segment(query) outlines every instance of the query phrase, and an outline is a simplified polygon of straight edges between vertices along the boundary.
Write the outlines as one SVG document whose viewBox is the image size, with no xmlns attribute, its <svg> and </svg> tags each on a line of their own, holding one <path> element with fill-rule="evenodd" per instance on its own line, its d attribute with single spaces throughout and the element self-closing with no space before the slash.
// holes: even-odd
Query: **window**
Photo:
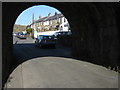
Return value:
<svg viewBox="0 0 120 90">
<path fill-rule="evenodd" d="M 65 24 L 64 27 L 68 27 L 68 24 Z"/>
<path fill-rule="evenodd" d="M 52 36 L 45 36 L 42 38 L 47 39 L 52 39 Z"/>
<path fill-rule="evenodd" d="M 38 38 L 39 40 L 43 39 L 43 36 L 39 36 Z"/>
<path fill-rule="evenodd" d="M 66 22 L 66 18 L 64 18 L 64 22 Z"/>
<path fill-rule="evenodd" d="M 62 23 L 62 18 L 60 18 L 60 23 Z"/>
</svg>

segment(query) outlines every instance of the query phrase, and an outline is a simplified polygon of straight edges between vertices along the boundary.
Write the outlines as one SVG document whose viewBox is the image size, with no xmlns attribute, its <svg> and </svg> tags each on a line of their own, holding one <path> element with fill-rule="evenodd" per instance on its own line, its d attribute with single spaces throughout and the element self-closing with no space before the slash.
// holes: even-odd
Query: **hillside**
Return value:
<svg viewBox="0 0 120 90">
<path fill-rule="evenodd" d="M 22 25 L 17 25 L 15 24 L 13 28 L 13 32 L 24 31 L 26 28 L 26 26 Z"/>
</svg>

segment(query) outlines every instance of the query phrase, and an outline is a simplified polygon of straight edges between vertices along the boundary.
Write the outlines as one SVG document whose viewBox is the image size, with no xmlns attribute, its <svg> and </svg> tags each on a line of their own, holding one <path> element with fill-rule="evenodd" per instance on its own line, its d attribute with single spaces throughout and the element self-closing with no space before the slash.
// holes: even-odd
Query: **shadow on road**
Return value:
<svg viewBox="0 0 120 90">
<path fill-rule="evenodd" d="M 49 57 L 50 56 L 55 57 L 59 57 L 72 58 L 71 51 L 71 47 L 66 47 L 58 45 L 56 45 L 56 48 L 50 47 L 46 46 L 48 47 L 41 47 L 43 48 L 39 47 L 36 47 L 34 43 L 25 43 L 19 44 L 20 43 L 16 44 L 13 44 L 13 57 L 16 65 L 15 66 L 15 67 L 24 62 L 28 60 L 30 60 L 34 58 L 43 57 Z"/>
</svg>

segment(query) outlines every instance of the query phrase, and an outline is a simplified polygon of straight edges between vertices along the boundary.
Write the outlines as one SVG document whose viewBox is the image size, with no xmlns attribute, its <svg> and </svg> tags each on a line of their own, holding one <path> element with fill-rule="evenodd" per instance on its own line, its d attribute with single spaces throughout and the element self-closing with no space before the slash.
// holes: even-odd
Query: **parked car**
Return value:
<svg viewBox="0 0 120 90">
<path fill-rule="evenodd" d="M 56 40 L 54 36 L 52 35 L 40 35 L 36 38 L 35 43 L 35 45 L 38 46 L 42 47 L 43 46 L 51 46 L 55 48 L 56 46 Z"/>
<path fill-rule="evenodd" d="M 72 34 L 71 31 L 58 31 L 60 32 L 56 32 L 55 35 L 54 33 L 55 37 L 65 35 L 71 35 Z"/>
<path fill-rule="evenodd" d="M 18 32 L 18 33 L 17 37 L 21 39 L 26 39 L 27 38 L 27 34 L 25 34 L 22 32 Z"/>
<path fill-rule="evenodd" d="M 15 32 L 12 33 L 13 36 L 17 36 L 17 33 Z"/>
<path fill-rule="evenodd" d="M 23 32 L 18 32 L 17 35 L 18 39 L 21 33 L 22 35 L 23 33 Z"/>
</svg>

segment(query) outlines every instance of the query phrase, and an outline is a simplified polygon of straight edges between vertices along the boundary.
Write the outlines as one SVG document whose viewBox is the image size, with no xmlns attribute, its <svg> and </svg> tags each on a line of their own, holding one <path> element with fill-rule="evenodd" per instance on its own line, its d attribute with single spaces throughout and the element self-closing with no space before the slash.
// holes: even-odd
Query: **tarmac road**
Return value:
<svg viewBox="0 0 120 90">
<path fill-rule="evenodd" d="M 29 38 L 26 40 L 19 40 L 19 39 L 15 37 L 13 38 L 14 50 L 14 54 L 17 58 L 19 62 L 23 62 L 13 71 L 13 73 L 9 76 L 12 77 L 6 84 L 5 88 L 118 88 L 118 73 L 114 71 L 109 70 L 106 68 L 101 66 L 86 62 L 78 60 L 71 58 L 71 48 L 59 46 L 56 47 L 56 49 L 50 48 L 39 48 L 34 46 L 34 40 L 30 38 Z M 18 41 L 16 44 L 14 43 L 17 41 Z"/>
</svg>

